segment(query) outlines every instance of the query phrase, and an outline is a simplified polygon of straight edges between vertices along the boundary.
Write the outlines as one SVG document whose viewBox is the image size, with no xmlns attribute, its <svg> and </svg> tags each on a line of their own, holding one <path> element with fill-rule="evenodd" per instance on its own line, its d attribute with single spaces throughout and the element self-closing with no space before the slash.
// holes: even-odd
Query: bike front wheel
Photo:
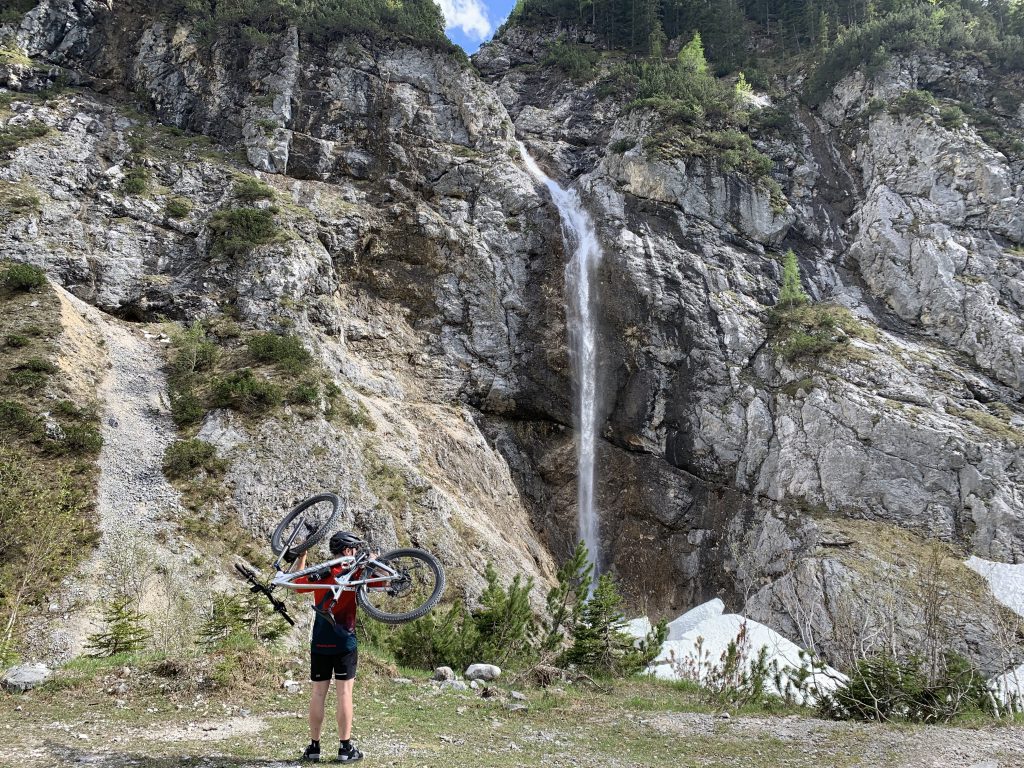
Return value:
<svg viewBox="0 0 1024 768">
<path fill-rule="evenodd" d="M 322 493 L 306 499 L 288 513 L 278 524 L 271 536 L 271 549 L 275 555 L 280 555 L 287 546 L 295 554 L 303 553 L 325 538 L 340 515 L 342 503 L 339 497 L 332 493 Z"/>
<path fill-rule="evenodd" d="M 411 621 L 423 616 L 436 606 L 446 586 L 445 574 L 438 560 L 430 553 L 417 549 L 400 549 L 386 553 L 372 561 L 365 567 L 364 576 L 368 583 L 361 586 L 356 593 L 357 602 L 370 617 L 387 624 L 396 624 Z"/>
</svg>

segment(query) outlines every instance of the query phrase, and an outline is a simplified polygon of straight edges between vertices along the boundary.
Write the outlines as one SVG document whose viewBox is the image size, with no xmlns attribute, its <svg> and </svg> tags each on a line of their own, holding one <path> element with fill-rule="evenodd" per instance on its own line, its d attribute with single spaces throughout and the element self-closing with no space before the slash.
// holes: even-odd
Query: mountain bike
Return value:
<svg viewBox="0 0 1024 768">
<path fill-rule="evenodd" d="M 271 536 L 271 548 L 277 558 L 273 564 L 275 574 L 266 584 L 261 580 L 257 571 L 247 564 L 236 563 L 235 568 L 251 585 L 251 591 L 265 594 L 277 612 L 294 625 L 285 604 L 272 593 L 279 588 L 305 591 L 327 589 L 331 594 L 331 608 L 344 592 L 355 592 L 356 601 L 371 618 L 390 624 L 404 623 L 422 617 L 436 606 L 446 586 L 444 570 L 432 554 L 416 548 L 404 548 L 377 554 L 368 542 L 360 541 L 354 555 L 337 557 L 322 563 L 293 572 L 291 562 L 282 567 L 286 553 L 297 555 L 307 551 L 325 538 L 340 515 L 342 502 L 334 493 L 321 493 L 306 499 L 289 512 L 278 524 Z M 332 567 L 342 565 L 342 572 L 332 577 Z M 333 623 L 332 610 L 322 611 Z M 308 582 L 296 583 L 300 577 L 310 577 Z"/>
</svg>

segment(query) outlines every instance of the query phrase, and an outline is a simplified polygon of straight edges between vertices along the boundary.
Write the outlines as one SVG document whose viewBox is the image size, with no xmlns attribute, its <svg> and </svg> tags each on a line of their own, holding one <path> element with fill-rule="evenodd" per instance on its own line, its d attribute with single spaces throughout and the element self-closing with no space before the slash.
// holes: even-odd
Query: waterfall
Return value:
<svg viewBox="0 0 1024 768">
<path fill-rule="evenodd" d="M 597 265 L 601 258 L 601 248 L 591 219 L 575 190 L 565 190 L 542 171 L 520 141 L 519 147 L 528 171 L 547 187 L 560 213 L 561 229 L 566 252 L 572 254 L 565 267 L 568 332 L 571 362 L 576 382 L 576 406 L 575 413 L 578 438 L 577 472 L 578 476 L 577 503 L 578 535 L 587 547 L 596 578 L 601 565 L 598 512 L 594 500 L 594 476 L 597 427 L 597 349 L 593 293 L 591 289 Z"/>
</svg>

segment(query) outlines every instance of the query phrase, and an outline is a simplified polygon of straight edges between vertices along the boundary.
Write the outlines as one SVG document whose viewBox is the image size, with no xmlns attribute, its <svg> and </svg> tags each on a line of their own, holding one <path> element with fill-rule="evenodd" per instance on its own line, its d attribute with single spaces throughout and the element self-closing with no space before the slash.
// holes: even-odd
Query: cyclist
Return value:
<svg viewBox="0 0 1024 768">
<path fill-rule="evenodd" d="M 302 755 L 303 760 L 318 762 L 320 758 L 320 739 L 326 700 L 332 675 L 336 680 L 337 707 L 336 714 L 340 742 L 338 756 L 339 763 L 361 760 L 364 754 L 351 743 L 353 712 L 353 685 L 357 667 L 358 655 L 355 631 L 356 619 L 355 593 L 350 591 L 343 592 L 335 603 L 329 589 L 315 587 L 304 591 L 312 592 L 316 612 L 311 641 L 311 671 L 312 691 L 309 709 L 310 743 Z M 329 547 L 332 557 L 354 556 L 362 542 L 354 533 L 340 530 L 330 538 Z M 311 584 L 330 580 L 347 570 L 342 563 L 331 567 L 330 571 L 298 578 L 294 582 Z M 296 570 L 305 568 L 306 553 L 297 557 Z M 295 555 L 286 555 L 285 560 L 295 561 Z"/>
</svg>

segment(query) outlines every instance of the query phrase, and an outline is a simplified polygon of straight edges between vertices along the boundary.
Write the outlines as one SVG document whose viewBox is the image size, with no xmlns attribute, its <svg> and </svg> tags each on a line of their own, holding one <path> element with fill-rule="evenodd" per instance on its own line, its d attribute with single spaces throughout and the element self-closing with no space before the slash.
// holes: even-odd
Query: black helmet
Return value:
<svg viewBox="0 0 1024 768">
<path fill-rule="evenodd" d="M 341 553 L 343 549 L 350 548 L 356 548 L 364 542 L 352 532 L 344 531 L 340 531 L 333 534 L 329 541 L 329 549 L 332 554 L 337 555 Z"/>
</svg>

